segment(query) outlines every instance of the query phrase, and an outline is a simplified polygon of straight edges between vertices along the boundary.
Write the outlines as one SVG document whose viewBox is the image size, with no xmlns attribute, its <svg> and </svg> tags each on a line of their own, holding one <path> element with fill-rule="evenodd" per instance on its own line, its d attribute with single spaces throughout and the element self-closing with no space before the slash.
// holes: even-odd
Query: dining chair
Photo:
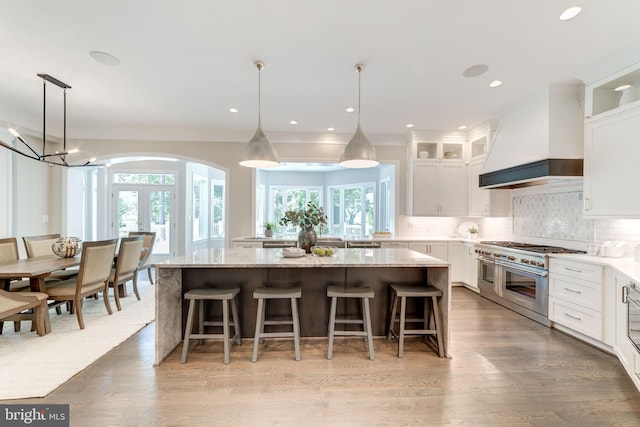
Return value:
<svg viewBox="0 0 640 427">
<path fill-rule="evenodd" d="M 78 276 L 55 284 L 47 288 L 48 299 L 56 301 L 68 301 L 73 303 L 74 309 L 80 329 L 84 329 L 84 323 L 82 313 L 82 307 L 84 298 L 102 291 L 104 304 L 109 315 L 113 314 L 108 299 L 108 284 L 118 239 L 111 239 L 102 241 L 84 242 L 82 250 Z"/>
<path fill-rule="evenodd" d="M 141 252 L 140 256 L 140 260 L 139 264 L 138 271 L 147 270 L 150 283 L 153 285 L 154 284 L 151 272 L 151 268 L 154 266 L 150 262 L 150 257 L 152 253 L 155 240 L 156 236 L 156 232 L 132 232 L 127 233 L 129 237 L 142 235 L 144 237 L 144 241 L 143 246 L 146 250 Z"/>
<path fill-rule="evenodd" d="M 0 239 L 0 263 L 5 263 L 17 261 L 19 258 L 17 240 L 14 236 L 10 238 L 6 238 Z M 16 292 L 24 290 L 30 287 L 29 280 L 24 280 L 21 278 L 11 278 L 6 281 L 6 284 L 3 290 L 10 292 Z M 14 327 L 16 332 L 20 331 L 20 320 L 14 320 Z M 0 320 L 0 333 L 2 333 L 4 323 Z"/>
<path fill-rule="evenodd" d="M 61 237 L 59 233 L 54 234 L 33 236 L 23 236 L 23 240 L 26 252 L 28 258 L 32 258 L 44 256 L 48 256 L 53 254 L 52 245 Z M 47 281 L 52 280 L 65 280 L 77 276 L 78 272 L 77 267 L 68 269 L 52 272 Z"/>
<path fill-rule="evenodd" d="M 8 292 L 0 289 L 0 320 L 22 320 L 27 319 L 27 316 L 32 319 L 39 337 L 45 335 L 45 325 L 47 322 L 48 313 L 47 300 L 47 294 L 36 292 Z M 27 310 L 33 310 L 33 314 L 28 315 L 22 314 Z M 0 333 L 3 331 L 0 328 Z"/>
<path fill-rule="evenodd" d="M 138 301 L 140 297 L 137 287 L 137 273 L 144 240 L 144 236 L 140 235 L 120 239 L 120 245 L 115 267 L 111 272 L 108 281 L 109 287 L 113 287 L 114 298 L 118 312 L 121 310 L 120 297 L 120 288 L 122 288 L 124 294 L 126 294 L 126 284 L 129 280 L 133 280 L 133 289 Z"/>
</svg>

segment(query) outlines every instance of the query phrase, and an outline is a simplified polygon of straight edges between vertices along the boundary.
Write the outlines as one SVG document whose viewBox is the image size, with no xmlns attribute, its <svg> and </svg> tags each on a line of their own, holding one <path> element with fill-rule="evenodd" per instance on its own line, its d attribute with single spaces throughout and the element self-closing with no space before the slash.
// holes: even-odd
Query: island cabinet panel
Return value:
<svg viewBox="0 0 640 427">
<path fill-rule="evenodd" d="M 302 290 L 302 297 L 298 302 L 301 336 L 312 337 L 327 337 L 330 301 L 326 294 L 326 286 L 365 286 L 374 289 L 375 298 L 369 302 L 372 319 L 372 331 L 375 337 L 385 335 L 390 301 L 389 284 L 418 284 L 428 283 L 427 270 L 422 269 L 396 268 L 381 269 L 375 268 L 322 268 L 296 269 L 280 268 L 275 269 L 261 268 L 236 269 L 182 269 L 182 294 L 194 288 L 226 288 L 239 287 L 241 291 L 239 297 L 239 311 L 243 337 L 253 337 L 255 333 L 255 325 L 257 302 L 253 297 L 253 291 L 260 287 L 283 287 L 300 286 Z M 361 316 L 358 299 L 339 299 L 338 312 L 354 318 Z M 286 317 L 290 315 L 290 300 L 274 300 L 269 302 L 268 315 Z M 219 303 L 212 303 L 207 306 L 207 318 L 221 318 L 221 308 Z M 185 329 L 188 308 L 188 301 L 182 301 L 181 331 Z M 274 332 L 280 326 L 272 326 Z M 281 330 L 288 330 L 285 325 Z"/>
</svg>

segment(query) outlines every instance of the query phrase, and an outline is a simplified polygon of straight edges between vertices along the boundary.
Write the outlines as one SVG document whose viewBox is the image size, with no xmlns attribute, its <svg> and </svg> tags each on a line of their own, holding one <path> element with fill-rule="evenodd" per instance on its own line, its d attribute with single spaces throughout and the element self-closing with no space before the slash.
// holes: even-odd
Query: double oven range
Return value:
<svg viewBox="0 0 640 427">
<path fill-rule="evenodd" d="M 584 252 L 559 247 L 504 241 L 484 241 L 475 245 L 475 256 L 478 261 L 478 287 L 482 296 L 547 326 L 551 326 L 548 317 L 548 276 L 549 260 L 547 255 L 551 253 L 582 253 Z"/>
</svg>

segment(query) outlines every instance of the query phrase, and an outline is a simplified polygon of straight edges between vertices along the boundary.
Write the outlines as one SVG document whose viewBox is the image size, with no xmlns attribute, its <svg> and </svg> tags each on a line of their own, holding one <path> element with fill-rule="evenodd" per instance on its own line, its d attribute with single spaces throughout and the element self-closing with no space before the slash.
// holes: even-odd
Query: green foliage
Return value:
<svg viewBox="0 0 640 427">
<path fill-rule="evenodd" d="M 271 222 L 268 222 L 264 223 L 264 229 L 267 230 L 274 230 L 274 232 L 277 226 L 277 223 Z"/>
<path fill-rule="evenodd" d="M 300 227 L 301 229 L 306 230 L 313 229 L 313 227 L 320 225 L 327 225 L 327 217 L 322 208 L 317 206 L 314 202 L 307 202 L 306 207 L 296 210 L 289 210 L 285 212 L 283 217 L 280 219 L 279 224 L 285 226 L 292 224 Z"/>
</svg>

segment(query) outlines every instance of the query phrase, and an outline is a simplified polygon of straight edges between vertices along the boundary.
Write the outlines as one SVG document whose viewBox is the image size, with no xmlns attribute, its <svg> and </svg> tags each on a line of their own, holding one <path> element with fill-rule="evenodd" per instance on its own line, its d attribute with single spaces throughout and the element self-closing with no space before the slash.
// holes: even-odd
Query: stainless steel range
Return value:
<svg viewBox="0 0 640 427">
<path fill-rule="evenodd" d="M 475 246 L 476 259 L 478 260 L 478 284 L 481 295 L 491 300 L 549 327 L 550 323 L 548 316 L 548 270 L 549 262 L 547 254 L 554 253 L 582 253 L 584 252 L 559 247 L 504 241 L 483 241 Z"/>
</svg>

